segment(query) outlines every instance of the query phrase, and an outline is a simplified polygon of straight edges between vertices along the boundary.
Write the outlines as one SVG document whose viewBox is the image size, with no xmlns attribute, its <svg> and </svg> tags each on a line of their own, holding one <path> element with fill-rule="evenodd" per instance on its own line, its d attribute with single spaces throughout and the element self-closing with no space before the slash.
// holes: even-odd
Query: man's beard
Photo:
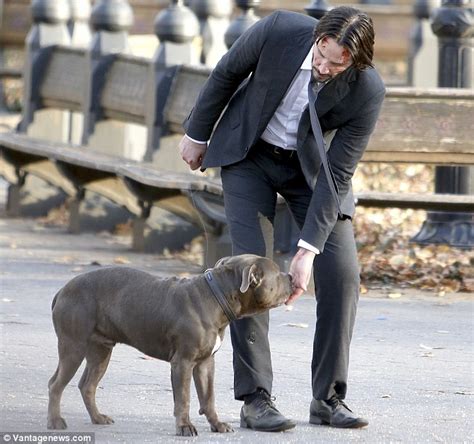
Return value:
<svg viewBox="0 0 474 444">
<path fill-rule="evenodd" d="M 332 77 L 329 75 L 321 75 L 317 69 L 313 67 L 312 71 L 312 81 L 315 82 L 325 82 L 331 79 Z"/>
</svg>

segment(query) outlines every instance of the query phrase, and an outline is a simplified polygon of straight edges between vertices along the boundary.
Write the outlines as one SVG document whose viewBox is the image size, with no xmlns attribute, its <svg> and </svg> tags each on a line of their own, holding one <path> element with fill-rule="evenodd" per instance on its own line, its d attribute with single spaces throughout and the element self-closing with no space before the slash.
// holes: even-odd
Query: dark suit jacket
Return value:
<svg viewBox="0 0 474 444">
<path fill-rule="evenodd" d="M 202 164 L 203 168 L 226 166 L 242 160 L 262 134 L 286 92 L 312 45 L 312 34 L 317 21 L 305 15 L 284 11 L 277 11 L 259 21 L 235 42 L 213 71 L 203 88 L 193 109 L 184 123 L 187 135 L 198 140 L 211 140 Z M 385 92 L 383 82 L 375 69 L 357 70 L 350 67 L 326 85 L 320 93 L 316 105 L 317 112 L 323 131 L 338 130 L 327 153 L 340 199 L 343 214 L 352 218 L 354 211 L 354 202 L 351 188 L 351 178 L 367 144 L 376 122 Z M 298 131 L 298 154 L 306 180 L 314 191 L 302 231 L 301 238 L 315 246 L 321 251 L 338 218 L 337 204 L 330 191 L 324 171 L 320 171 L 320 160 L 310 128 L 309 113 L 304 112 Z"/>
</svg>

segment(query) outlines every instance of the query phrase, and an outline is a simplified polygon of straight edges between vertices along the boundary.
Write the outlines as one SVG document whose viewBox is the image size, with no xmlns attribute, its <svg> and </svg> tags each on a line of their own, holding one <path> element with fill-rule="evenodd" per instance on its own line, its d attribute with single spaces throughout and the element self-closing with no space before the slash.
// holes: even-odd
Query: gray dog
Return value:
<svg viewBox="0 0 474 444">
<path fill-rule="evenodd" d="M 233 432 L 230 425 L 219 421 L 215 408 L 214 393 L 214 353 L 223 338 L 225 328 L 231 320 L 258 313 L 283 304 L 291 294 L 291 281 L 287 274 L 281 273 L 277 265 L 268 259 L 253 255 L 242 255 L 219 260 L 214 268 L 197 277 L 160 279 L 147 273 L 130 268 L 116 267 L 88 272 L 73 279 L 57 293 L 52 304 L 53 323 L 58 339 L 59 364 L 49 383 L 48 429 L 64 429 L 68 426 L 60 414 L 60 402 L 63 391 L 85 358 L 87 363 L 79 384 L 84 403 L 94 424 L 111 424 L 114 420 L 98 411 L 95 400 L 96 389 L 107 368 L 115 343 L 123 343 L 129 345 L 152 357 L 170 362 L 177 435 L 193 436 L 198 434 L 189 417 L 191 376 L 193 377 L 200 404 L 199 414 L 205 414 L 213 432 Z"/>
</svg>

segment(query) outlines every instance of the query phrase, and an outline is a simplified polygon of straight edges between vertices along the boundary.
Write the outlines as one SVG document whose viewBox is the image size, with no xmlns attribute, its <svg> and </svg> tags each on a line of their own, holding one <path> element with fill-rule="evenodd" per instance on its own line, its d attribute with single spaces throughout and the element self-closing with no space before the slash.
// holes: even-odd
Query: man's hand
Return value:
<svg viewBox="0 0 474 444">
<path fill-rule="evenodd" d="M 312 251 L 307 250 L 303 248 L 299 248 L 290 265 L 289 273 L 292 278 L 293 292 L 289 298 L 285 303 L 287 305 L 291 305 L 303 292 L 307 291 L 307 287 L 310 279 L 315 255 Z"/>
<path fill-rule="evenodd" d="M 179 148 L 182 159 L 189 165 L 191 170 L 196 170 L 201 166 L 204 154 L 207 148 L 207 144 L 202 144 L 194 142 L 185 135 L 181 140 L 179 144 Z"/>
</svg>

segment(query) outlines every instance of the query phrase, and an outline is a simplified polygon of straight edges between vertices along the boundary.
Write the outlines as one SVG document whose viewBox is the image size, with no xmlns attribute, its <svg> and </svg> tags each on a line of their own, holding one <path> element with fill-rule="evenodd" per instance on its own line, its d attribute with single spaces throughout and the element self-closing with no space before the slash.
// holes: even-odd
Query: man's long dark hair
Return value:
<svg viewBox="0 0 474 444">
<path fill-rule="evenodd" d="M 322 17 L 315 28 L 313 36 L 314 41 L 318 42 L 325 37 L 333 38 L 340 45 L 346 48 L 351 55 L 353 62 L 353 66 L 357 69 L 362 70 L 369 67 L 373 67 L 373 63 L 374 31 L 372 19 L 366 13 L 354 8 L 345 6 L 341 6 L 331 10 Z"/>
</svg>

